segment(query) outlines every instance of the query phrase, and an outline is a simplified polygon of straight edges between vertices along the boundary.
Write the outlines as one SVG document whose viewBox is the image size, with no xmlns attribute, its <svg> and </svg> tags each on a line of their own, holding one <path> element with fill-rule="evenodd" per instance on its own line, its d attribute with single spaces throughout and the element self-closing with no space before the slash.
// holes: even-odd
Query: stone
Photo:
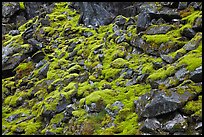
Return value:
<svg viewBox="0 0 204 137">
<path fill-rule="evenodd" d="M 145 82 L 147 78 L 149 75 L 150 74 L 147 73 L 143 74 L 137 77 L 136 82 L 136 83 L 140 83 Z"/>
<path fill-rule="evenodd" d="M 172 120 L 168 121 L 165 123 L 164 122 L 163 129 L 163 130 L 167 131 L 171 133 L 179 132 L 183 132 L 187 129 L 188 125 L 186 119 L 185 120 L 181 114 L 177 114 Z"/>
<path fill-rule="evenodd" d="M 127 73 L 122 77 L 125 79 L 130 79 L 132 76 L 134 72 L 133 69 L 129 69 L 125 72 Z"/>
<path fill-rule="evenodd" d="M 98 27 L 100 25 L 106 25 L 110 23 L 113 19 L 114 18 L 113 14 L 112 14 L 106 10 L 101 6 L 95 3 L 83 2 L 81 3 L 79 3 L 80 11 L 82 12 L 81 19 L 80 21 L 79 19 L 79 23 L 82 23 L 86 25 L 84 26 L 90 26 L 90 25 L 94 27 Z"/>
<path fill-rule="evenodd" d="M 181 34 L 189 39 L 193 38 L 195 35 L 196 34 L 194 30 L 190 28 L 185 28 L 182 32 Z"/>
<path fill-rule="evenodd" d="M 201 32 L 202 28 L 202 17 L 198 17 L 198 19 L 197 17 L 192 28 L 194 30 L 198 32 Z"/>
<path fill-rule="evenodd" d="M 9 34 L 13 36 L 20 34 L 19 30 L 13 30 L 9 31 Z"/>
<path fill-rule="evenodd" d="M 190 78 L 193 82 L 197 83 L 202 82 L 202 66 L 199 67 L 195 69 L 196 70 L 190 73 Z"/>
<path fill-rule="evenodd" d="M 10 116 L 5 120 L 8 122 L 10 122 L 19 118 L 20 116 L 20 114 L 15 114 Z"/>
<path fill-rule="evenodd" d="M 175 92 L 171 91 L 169 92 L 171 93 L 170 95 L 166 95 L 163 91 L 160 91 L 156 89 L 154 90 L 151 91 L 151 92 L 141 96 L 138 100 L 134 101 L 136 112 L 138 115 L 140 119 L 145 117 L 146 118 L 150 118 L 165 114 L 172 112 L 180 108 L 183 104 L 185 102 L 191 97 L 191 94 L 187 94 L 187 93 L 181 95 Z"/>
<path fill-rule="evenodd" d="M 41 68 L 38 73 L 39 79 L 41 79 L 47 77 L 47 73 L 49 69 L 49 65 L 51 64 L 45 64 L 47 65 L 43 65 L 45 66 Z"/>
<path fill-rule="evenodd" d="M 147 28 L 150 24 L 150 15 L 148 13 L 144 12 L 143 12 L 138 15 L 137 26 L 137 32 L 143 31 L 147 29 Z"/>
<path fill-rule="evenodd" d="M 145 133 L 156 134 L 160 133 L 158 132 L 161 127 L 161 125 L 159 121 L 155 118 L 149 118 L 151 119 L 147 118 L 142 124 L 141 128 L 140 126 L 140 131 L 144 132 Z"/>
<path fill-rule="evenodd" d="M 188 4 L 187 2 L 179 2 L 178 9 L 178 10 L 182 10 L 186 8 L 187 8 Z"/>
<path fill-rule="evenodd" d="M 160 26 L 154 26 L 147 29 L 146 33 L 149 35 L 161 34 L 165 34 L 169 31 L 172 30 L 173 27 L 168 25 L 161 25 L 163 26 L 158 25 Z"/>
<path fill-rule="evenodd" d="M 154 69 L 157 70 L 161 68 L 162 68 L 162 64 L 158 62 L 152 62 L 153 66 Z"/>
<path fill-rule="evenodd" d="M 187 77 L 186 76 L 190 73 L 185 69 L 187 68 L 182 68 L 178 70 L 175 74 L 176 78 L 180 81 L 182 81 L 186 79 Z"/>
<path fill-rule="evenodd" d="M 8 18 L 15 14 L 20 8 L 19 2 L 3 2 L 2 5 L 2 15 L 4 18 Z"/>
<path fill-rule="evenodd" d="M 201 39 L 202 41 L 202 35 L 201 37 L 202 33 L 198 33 L 193 37 L 195 38 L 193 38 L 187 43 L 182 47 L 187 51 L 190 51 L 195 49 L 199 46 Z"/>
<path fill-rule="evenodd" d="M 116 25 L 121 26 L 125 24 L 126 23 L 126 19 L 121 15 L 120 15 L 116 17 L 115 21 L 114 21 Z"/>
<path fill-rule="evenodd" d="M 171 56 L 165 55 L 160 55 L 160 56 L 162 59 L 163 60 L 167 63 L 171 64 L 172 63 L 174 62 L 173 58 Z"/>
<path fill-rule="evenodd" d="M 56 107 L 56 112 L 59 113 L 65 110 L 68 104 L 70 103 L 69 100 L 68 100 L 63 96 L 62 96 Z"/>
<path fill-rule="evenodd" d="M 114 102 L 110 107 L 106 107 L 105 109 L 108 114 L 113 117 L 115 117 L 118 113 L 124 106 L 124 104 L 122 102 L 118 101 Z M 112 109 L 116 107 L 117 107 L 117 109 Z"/>
<path fill-rule="evenodd" d="M 34 63 L 38 63 L 43 60 L 45 56 L 44 52 L 40 51 L 39 51 L 35 53 L 31 58 Z"/>
</svg>

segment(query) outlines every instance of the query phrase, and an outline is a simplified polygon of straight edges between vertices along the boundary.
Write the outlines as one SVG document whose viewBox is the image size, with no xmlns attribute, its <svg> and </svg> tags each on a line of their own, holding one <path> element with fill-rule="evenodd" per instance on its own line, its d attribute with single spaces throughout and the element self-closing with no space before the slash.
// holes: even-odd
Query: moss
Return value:
<svg viewBox="0 0 204 137">
<path fill-rule="evenodd" d="M 74 66 L 68 69 L 67 71 L 70 73 L 77 71 L 81 71 L 82 69 L 83 68 L 79 65 L 74 65 Z"/>
<path fill-rule="evenodd" d="M 72 111 L 72 114 L 76 117 L 83 117 L 86 113 L 87 112 L 83 109 L 79 109 L 79 110 Z"/>
<path fill-rule="evenodd" d="M 115 59 L 112 63 L 111 61 L 111 65 L 113 68 L 117 68 L 117 69 L 125 67 L 126 66 L 127 68 L 129 64 L 127 60 L 125 60 L 122 58 L 119 58 Z"/>
<path fill-rule="evenodd" d="M 79 84 L 77 95 L 79 96 L 83 96 L 84 97 L 90 94 L 93 90 L 92 86 L 87 82 L 86 82 Z"/>
<path fill-rule="evenodd" d="M 20 8 L 20 9 L 25 10 L 24 2 L 19 2 Z"/>
<path fill-rule="evenodd" d="M 196 18 L 201 17 L 202 17 L 202 11 L 194 11 L 193 13 L 186 17 L 182 18 L 182 20 L 187 20 L 187 22 L 191 24 L 192 26 Z"/>
<path fill-rule="evenodd" d="M 106 90 L 101 90 L 93 92 L 85 98 L 86 100 L 86 104 L 88 105 L 92 103 L 95 103 L 101 100 L 103 100 L 105 104 L 109 104 L 115 100 L 114 97 L 115 93 L 114 91 L 109 89 L 104 89 Z"/>
<path fill-rule="evenodd" d="M 145 73 L 152 73 L 154 71 L 153 66 L 153 64 L 151 63 L 147 63 L 143 65 L 142 71 L 143 75 Z"/>
<path fill-rule="evenodd" d="M 191 52 L 190 52 L 184 56 L 179 59 L 178 62 L 178 66 L 186 65 L 187 70 L 192 71 L 193 71 L 198 67 L 202 65 L 202 54 L 194 53 L 193 51 Z"/>
<path fill-rule="evenodd" d="M 64 118 L 64 114 L 62 113 L 58 113 L 60 114 L 56 114 L 50 121 L 50 124 L 56 124 L 60 123 L 63 118 Z"/>
<path fill-rule="evenodd" d="M 116 69 L 110 68 L 108 69 L 102 70 L 102 75 L 104 75 L 106 80 L 110 78 L 114 78 L 113 79 L 117 77 L 117 76 L 121 70 L 122 69 Z"/>
<path fill-rule="evenodd" d="M 155 80 L 163 79 L 167 77 L 168 76 L 170 76 L 176 72 L 174 71 L 176 71 L 174 66 L 168 65 L 167 64 L 166 69 L 162 68 L 159 69 L 149 76 L 148 76 L 147 80 L 151 80 L 150 79 L 154 81 Z"/>
<path fill-rule="evenodd" d="M 202 117 L 202 110 L 201 112 L 202 108 L 202 96 L 199 96 L 198 99 L 199 100 L 193 101 L 186 102 L 188 103 L 184 106 L 183 111 L 188 114 L 192 114 L 194 116 Z"/>
</svg>

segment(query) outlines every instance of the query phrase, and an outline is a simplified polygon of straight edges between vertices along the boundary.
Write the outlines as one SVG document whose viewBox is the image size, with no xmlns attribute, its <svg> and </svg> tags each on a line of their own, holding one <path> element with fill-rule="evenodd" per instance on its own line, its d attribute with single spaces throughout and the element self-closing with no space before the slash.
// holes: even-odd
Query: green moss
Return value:
<svg viewBox="0 0 204 137">
<path fill-rule="evenodd" d="M 183 20 L 187 20 L 187 22 L 191 24 L 192 26 L 196 18 L 201 17 L 202 17 L 202 11 L 196 11 L 194 12 L 188 16 L 181 19 Z"/>
<path fill-rule="evenodd" d="M 152 73 L 154 71 L 153 66 L 153 64 L 151 63 L 147 63 L 143 65 L 142 73 L 144 74 L 145 73 Z"/>
<path fill-rule="evenodd" d="M 60 121 L 64 118 L 64 114 L 62 113 L 58 113 L 60 114 L 56 114 L 50 121 L 50 124 L 58 124 L 60 122 L 62 122 Z"/>
<path fill-rule="evenodd" d="M 128 115 L 124 121 L 122 123 L 121 121 L 119 125 L 118 123 L 117 130 L 122 131 L 120 134 L 123 135 L 129 134 L 130 135 L 137 135 L 139 132 L 139 127 L 137 122 L 136 122 L 138 118 L 137 114 L 135 113 L 131 113 L 133 114 Z"/>
<path fill-rule="evenodd" d="M 86 113 L 87 112 L 83 109 L 77 109 L 79 110 L 72 111 L 72 114 L 76 117 L 83 117 Z"/>
<path fill-rule="evenodd" d="M 25 10 L 24 2 L 19 2 L 20 8 L 20 9 Z"/>
<path fill-rule="evenodd" d="M 125 60 L 122 58 L 119 58 L 115 59 L 112 63 L 111 61 L 111 66 L 114 68 L 118 68 L 116 69 L 122 68 L 126 66 L 128 67 L 129 64 L 127 60 Z"/>
<path fill-rule="evenodd" d="M 105 77 L 105 79 L 113 78 L 113 79 L 117 77 L 117 76 L 121 70 L 122 69 L 116 69 L 110 68 L 108 69 L 102 70 L 102 75 L 106 76 Z"/>
<path fill-rule="evenodd" d="M 178 62 L 178 66 L 186 65 L 186 67 L 189 71 L 193 71 L 198 67 L 202 65 L 202 52 L 199 50 L 202 50 L 202 43 L 200 46 L 200 49 L 194 50 L 191 51 L 184 56 L 179 59 Z"/>
<path fill-rule="evenodd" d="M 154 72 L 156 73 L 154 73 L 147 77 L 149 78 L 146 79 L 150 80 L 154 80 L 152 81 L 162 79 L 166 78 L 166 77 L 171 75 L 175 73 L 175 71 L 176 71 L 174 66 L 167 65 L 166 68 L 167 69 L 161 68 L 158 70 Z"/>
<path fill-rule="evenodd" d="M 189 114 L 193 114 L 193 116 L 203 117 L 202 116 L 202 96 L 200 96 L 199 95 L 198 100 L 194 101 L 191 101 L 187 102 L 187 103 L 184 107 L 183 109 L 185 113 Z"/>
<path fill-rule="evenodd" d="M 105 104 L 109 104 L 115 100 L 114 97 L 116 93 L 112 90 L 108 89 L 104 89 L 106 90 L 101 90 L 93 92 L 85 98 L 86 100 L 86 104 L 96 103 L 97 102 L 101 100 L 103 100 Z"/>
<path fill-rule="evenodd" d="M 93 91 L 92 86 L 87 82 L 86 82 L 79 84 L 77 95 L 78 94 L 79 96 L 83 96 L 84 97 L 90 94 L 90 92 L 92 92 Z"/>
</svg>

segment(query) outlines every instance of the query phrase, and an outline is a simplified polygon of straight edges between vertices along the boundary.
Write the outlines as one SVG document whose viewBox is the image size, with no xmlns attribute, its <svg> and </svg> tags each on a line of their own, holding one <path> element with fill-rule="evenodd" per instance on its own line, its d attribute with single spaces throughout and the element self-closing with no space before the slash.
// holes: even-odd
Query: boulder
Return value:
<svg viewBox="0 0 204 137">
<path fill-rule="evenodd" d="M 202 66 L 199 67 L 195 69 L 196 70 L 190 73 L 190 78 L 193 82 L 197 83 L 202 82 Z"/>
</svg>

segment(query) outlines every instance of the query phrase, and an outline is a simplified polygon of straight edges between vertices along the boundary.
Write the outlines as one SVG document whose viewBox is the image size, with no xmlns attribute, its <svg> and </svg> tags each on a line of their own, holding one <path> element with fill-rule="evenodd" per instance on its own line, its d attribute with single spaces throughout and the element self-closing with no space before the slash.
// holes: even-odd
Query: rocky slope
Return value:
<svg viewBox="0 0 204 137">
<path fill-rule="evenodd" d="M 108 135 L 115 134 L 128 134 L 132 135 L 144 134 L 181 135 L 202 134 L 202 11 L 202 2 L 144 2 L 126 3 L 125 7 L 118 3 L 114 3 L 111 11 L 111 3 L 91 3 L 87 2 L 81 3 L 62 2 L 58 3 L 38 3 L 26 2 L 22 3 L 14 2 L 4 2 L 2 10 L 2 27 L 3 31 L 2 40 L 2 135 L 35 135 L 39 134 L 48 135 L 75 135 L 104 134 Z M 122 10 L 117 9 L 118 5 Z"/>
</svg>

